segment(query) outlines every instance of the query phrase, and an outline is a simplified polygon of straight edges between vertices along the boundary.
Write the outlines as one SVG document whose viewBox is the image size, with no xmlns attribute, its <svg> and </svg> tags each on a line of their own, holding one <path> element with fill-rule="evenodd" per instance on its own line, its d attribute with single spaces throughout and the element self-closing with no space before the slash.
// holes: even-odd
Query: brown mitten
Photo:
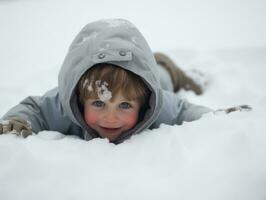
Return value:
<svg viewBox="0 0 266 200">
<path fill-rule="evenodd" d="M 251 111 L 252 109 L 253 108 L 248 105 L 238 105 L 240 106 L 236 106 L 224 109 L 219 109 L 214 111 L 214 114 L 219 114 L 224 113 L 226 114 L 237 111 Z"/>
<path fill-rule="evenodd" d="M 15 134 L 19 136 L 23 136 L 24 138 L 32 134 L 32 129 L 30 123 L 28 121 L 15 117 L 7 120 L 1 121 L 0 122 L 0 134 L 5 134 L 10 132 L 11 133 Z"/>
</svg>

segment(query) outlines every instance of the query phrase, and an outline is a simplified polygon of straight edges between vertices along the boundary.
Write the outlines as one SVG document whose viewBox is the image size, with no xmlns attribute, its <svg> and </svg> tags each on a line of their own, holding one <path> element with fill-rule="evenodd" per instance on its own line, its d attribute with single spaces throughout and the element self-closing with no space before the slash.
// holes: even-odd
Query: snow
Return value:
<svg viewBox="0 0 266 200">
<path fill-rule="evenodd" d="M 96 32 L 94 32 L 89 35 L 85 37 L 81 38 L 81 42 L 78 44 L 81 44 L 91 39 L 95 39 L 97 37 L 98 33 Z"/>
<path fill-rule="evenodd" d="M 107 26 L 113 28 L 122 26 L 122 25 L 126 27 L 134 27 L 132 28 L 136 27 L 129 22 L 130 21 L 126 21 L 123 19 L 106 19 L 102 20 L 103 23 L 107 23 L 109 25 Z"/>
<path fill-rule="evenodd" d="M 82 88 L 84 89 L 88 84 L 89 82 L 90 81 L 86 78 L 84 82 Z"/>
<path fill-rule="evenodd" d="M 104 102 L 109 101 L 112 97 L 112 92 L 107 89 L 109 88 L 107 88 L 109 84 L 105 81 L 100 80 L 96 80 L 95 83 L 97 91 L 97 94 L 100 100 Z"/>
<path fill-rule="evenodd" d="M 198 76 L 199 81 L 205 84 L 205 93 L 200 97 L 191 92 L 182 91 L 176 95 L 186 98 L 191 102 L 208 106 L 214 109 L 218 109 L 247 104 L 253 108 L 251 112 L 238 111 L 227 114 L 216 115 L 209 113 L 200 120 L 178 126 L 161 125 L 159 129 L 145 131 L 118 145 L 111 144 L 105 139 L 95 139 L 88 142 L 72 136 L 67 136 L 51 131 L 45 131 L 24 139 L 10 134 L 0 135 L 0 198 L 5 200 L 24 199 L 132 199 L 194 199 L 261 200 L 266 198 L 266 139 L 265 132 L 266 110 L 266 86 L 265 81 L 266 67 L 266 26 L 262 26 L 265 20 L 265 3 L 259 0 L 251 1 L 212 1 L 208 0 L 180 2 L 167 0 L 163 2 L 137 0 L 132 2 L 116 1 L 101 1 L 92 3 L 82 0 L 64 2 L 60 0 L 35 1 L 14 0 L 10 1 L 0 1 L 0 24 L 2 28 L 0 34 L 0 72 L 1 76 L 0 91 L 0 116 L 28 95 L 41 95 L 56 85 L 58 72 L 68 47 L 75 36 L 87 22 L 103 18 L 127 18 L 135 24 L 145 36 L 153 50 L 163 50 L 172 58 L 189 74 L 197 76 L 196 70 L 205 76 Z M 145 9 L 152 4 L 152 9 Z"/>
<path fill-rule="evenodd" d="M 83 84 L 83 89 L 86 87 L 88 91 L 92 92 L 93 90 L 93 89 L 92 85 L 94 81 L 93 78 L 90 82 L 88 78 L 86 78 Z"/>
<path fill-rule="evenodd" d="M 1 195 L 5 199 L 33 198 L 45 199 L 49 198 L 56 199 L 103 199 L 107 197 L 111 199 L 128 199 L 145 198 L 160 199 L 164 198 L 171 199 L 181 198 L 188 199 L 263 199 L 265 192 L 265 166 L 266 162 L 265 153 L 265 146 L 266 138 L 261 130 L 266 112 L 258 111 L 254 113 L 235 113 L 231 115 L 215 117 L 211 115 L 205 116 L 202 120 L 191 123 L 186 123 L 182 126 L 174 126 L 162 125 L 158 130 L 146 131 L 140 135 L 136 136 L 120 145 L 114 145 L 103 139 L 97 139 L 87 142 L 74 137 L 68 137 L 56 132 L 45 131 L 35 136 L 30 136 L 26 139 L 18 138 L 12 135 L 3 135 L 0 140 L 1 176 Z M 258 114 L 263 118 L 260 120 L 254 120 Z M 250 124 L 244 127 L 243 124 Z M 16 192 L 13 191 L 15 186 Z"/>
</svg>

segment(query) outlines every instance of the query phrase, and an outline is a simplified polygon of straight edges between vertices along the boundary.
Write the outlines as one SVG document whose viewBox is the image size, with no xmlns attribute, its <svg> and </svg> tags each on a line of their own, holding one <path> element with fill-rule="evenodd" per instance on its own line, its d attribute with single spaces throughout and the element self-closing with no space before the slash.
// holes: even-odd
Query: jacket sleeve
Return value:
<svg viewBox="0 0 266 200">
<path fill-rule="evenodd" d="M 65 134 L 73 128 L 73 124 L 68 117 L 64 114 L 59 98 L 58 90 L 56 87 L 55 89 L 48 91 L 45 95 L 41 96 L 30 96 L 25 99 L 17 105 L 9 110 L 2 118 L 3 120 L 8 119 L 12 117 L 19 117 L 26 120 L 30 122 L 32 127 L 33 132 L 37 133 L 43 130 L 48 130 L 57 131 Z"/>
<path fill-rule="evenodd" d="M 180 125 L 184 122 L 188 122 L 196 120 L 200 118 L 204 114 L 210 112 L 214 111 L 213 110 L 207 107 L 190 103 L 187 100 L 179 98 L 175 93 L 167 91 L 163 91 L 163 102 L 161 111 L 157 119 L 153 125 L 154 128 L 158 127 L 163 123 L 171 125 L 176 125 L 174 124 Z"/>
</svg>

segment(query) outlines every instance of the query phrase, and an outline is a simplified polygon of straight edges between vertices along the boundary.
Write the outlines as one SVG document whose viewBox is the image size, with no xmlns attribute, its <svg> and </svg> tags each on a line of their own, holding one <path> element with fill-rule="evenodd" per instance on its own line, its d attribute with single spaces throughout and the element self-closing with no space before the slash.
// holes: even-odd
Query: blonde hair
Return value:
<svg viewBox="0 0 266 200">
<path fill-rule="evenodd" d="M 91 68 L 85 73 L 83 75 L 79 81 L 78 86 L 79 101 L 83 106 L 87 99 L 93 98 L 97 99 L 98 98 L 96 81 L 99 80 L 102 82 L 106 82 L 108 90 L 111 91 L 112 95 L 111 102 L 120 91 L 123 97 L 130 101 L 132 100 L 136 100 L 142 105 L 146 104 L 146 100 L 149 98 L 150 92 L 143 80 L 137 75 L 129 71 L 117 66 L 111 64 L 105 63 L 101 63 L 95 65 Z"/>
</svg>

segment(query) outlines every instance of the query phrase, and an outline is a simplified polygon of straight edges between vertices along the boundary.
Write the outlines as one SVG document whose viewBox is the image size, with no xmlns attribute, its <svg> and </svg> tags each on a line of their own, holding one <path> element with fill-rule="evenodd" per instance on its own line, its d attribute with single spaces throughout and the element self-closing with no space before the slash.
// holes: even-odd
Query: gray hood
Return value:
<svg viewBox="0 0 266 200">
<path fill-rule="evenodd" d="M 70 47 L 60 71 L 58 80 L 59 92 L 59 96 L 63 109 L 66 114 L 72 121 L 85 130 L 84 138 L 88 140 L 100 136 L 85 123 L 78 105 L 76 89 L 77 84 L 82 75 L 90 68 L 97 63 L 109 63 L 117 65 L 138 75 L 143 79 L 151 91 L 151 94 L 149 102 L 149 107 L 145 114 L 144 119 L 140 122 L 132 129 L 125 132 L 115 141 L 118 143 L 129 137 L 133 134 L 138 133 L 151 125 L 157 118 L 160 112 L 162 105 L 162 91 L 160 87 L 160 83 L 155 59 L 151 50 L 143 36 L 133 24 L 126 20 L 122 19 L 109 19 L 107 20 L 101 20 L 87 24 L 75 38 Z"/>
</svg>

